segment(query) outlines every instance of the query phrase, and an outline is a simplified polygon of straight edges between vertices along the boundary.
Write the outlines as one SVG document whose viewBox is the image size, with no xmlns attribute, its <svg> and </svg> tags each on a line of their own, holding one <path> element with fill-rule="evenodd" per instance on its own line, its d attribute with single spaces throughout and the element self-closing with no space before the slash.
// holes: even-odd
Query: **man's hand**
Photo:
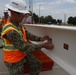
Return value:
<svg viewBox="0 0 76 75">
<path fill-rule="evenodd" d="M 44 37 L 40 37 L 40 41 L 44 41 L 49 39 L 49 36 L 45 35 Z"/>
<path fill-rule="evenodd" d="M 50 50 L 54 48 L 54 46 L 50 41 L 46 41 L 48 42 L 41 44 L 42 48 L 45 48 Z"/>
</svg>

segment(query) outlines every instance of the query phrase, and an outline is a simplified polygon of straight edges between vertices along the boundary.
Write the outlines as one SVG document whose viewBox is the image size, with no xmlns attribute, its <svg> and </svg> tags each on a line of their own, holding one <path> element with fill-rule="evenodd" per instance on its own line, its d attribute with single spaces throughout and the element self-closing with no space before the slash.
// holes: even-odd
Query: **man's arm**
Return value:
<svg viewBox="0 0 76 75">
<path fill-rule="evenodd" d="M 28 39 L 32 41 L 40 41 L 40 37 L 33 34 L 29 32 L 25 29 L 27 31 L 25 31 L 27 36 L 27 40 Z"/>
<path fill-rule="evenodd" d="M 32 44 L 27 43 L 29 42 L 24 41 L 24 40 L 16 31 L 12 30 L 13 31 L 8 32 L 4 37 L 10 41 L 11 43 L 12 41 L 12 43 L 15 47 L 16 48 L 23 52 L 30 51 L 28 52 L 37 50 L 41 49 L 41 46 L 40 45 Z"/>
</svg>

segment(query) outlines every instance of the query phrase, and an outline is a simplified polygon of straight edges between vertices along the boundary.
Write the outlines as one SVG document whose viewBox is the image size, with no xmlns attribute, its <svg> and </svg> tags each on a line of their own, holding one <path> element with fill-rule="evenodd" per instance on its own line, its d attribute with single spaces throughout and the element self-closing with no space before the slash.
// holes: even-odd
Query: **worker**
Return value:
<svg viewBox="0 0 76 75">
<path fill-rule="evenodd" d="M 6 24 L 10 17 L 9 17 L 8 13 L 8 9 L 6 7 L 3 12 L 4 14 L 3 20 L 4 26 Z"/>
<path fill-rule="evenodd" d="M 35 24 L 35 21 L 33 20 L 31 12 L 27 12 L 29 13 L 26 13 L 24 18 L 23 19 L 22 23 L 25 24 Z"/>
<path fill-rule="evenodd" d="M 1 35 L 2 28 L 5 23 L 6 25 L 6 23 L 8 19 L 8 10 L 5 8 L 3 12 L 4 14 L 4 15 L 0 20 L 0 33 Z"/>
<path fill-rule="evenodd" d="M 33 44 L 28 42 L 28 40 L 37 41 L 42 41 L 50 39 L 50 37 L 46 35 L 47 36 L 39 37 L 34 35 L 27 31 L 25 27 L 22 25 L 20 25 L 20 24 L 26 13 L 28 13 L 28 11 L 26 7 L 26 4 L 24 0 L 10 0 L 10 3 L 6 5 L 6 6 L 10 12 L 10 20 L 3 26 L 2 33 L 1 32 L 3 42 L 1 43 L 3 43 L 4 57 L 4 62 L 7 67 L 10 74 L 11 75 L 23 75 L 24 71 L 23 73 L 24 69 L 24 65 L 25 65 L 29 66 L 31 70 L 29 74 L 30 75 L 39 75 L 39 74 L 41 70 L 41 63 L 32 53 L 33 51 L 37 51 L 41 49 L 42 48 L 50 49 L 50 50 L 54 48 L 53 44 L 51 42 L 47 41 L 46 43 L 38 44 Z"/>
<path fill-rule="evenodd" d="M 3 22 L 1 17 L 0 20 L 0 39 L 1 37 L 1 33 L 3 25 Z"/>
<path fill-rule="evenodd" d="M 10 17 L 9 17 L 8 13 L 8 9 L 6 7 L 3 12 L 4 14 L 4 15 L 0 21 L 0 40 L 1 38 L 1 32 L 4 24 L 5 25 L 6 24 Z M 3 45 L 1 43 L 0 48 L 3 48 Z"/>
<path fill-rule="evenodd" d="M 5 8 L 3 12 L 4 14 L 4 15 L 0 20 L 0 36 L 1 34 L 1 33 L 3 25 L 5 25 L 9 17 L 8 12 L 9 11 Z"/>
</svg>

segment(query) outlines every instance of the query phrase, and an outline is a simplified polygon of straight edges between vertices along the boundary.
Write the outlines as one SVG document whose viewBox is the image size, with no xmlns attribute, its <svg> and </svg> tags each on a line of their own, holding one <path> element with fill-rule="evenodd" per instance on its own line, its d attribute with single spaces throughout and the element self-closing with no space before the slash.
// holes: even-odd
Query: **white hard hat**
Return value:
<svg viewBox="0 0 76 75">
<path fill-rule="evenodd" d="M 7 8 L 16 12 L 22 13 L 26 13 L 24 14 L 28 13 L 29 13 L 29 12 L 26 7 L 26 4 L 24 0 L 10 0 L 10 3 L 6 5 Z"/>
<path fill-rule="evenodd" d="M 8 9 L 6 7 L 3 12 L 8 12 Z"/>
</svg>

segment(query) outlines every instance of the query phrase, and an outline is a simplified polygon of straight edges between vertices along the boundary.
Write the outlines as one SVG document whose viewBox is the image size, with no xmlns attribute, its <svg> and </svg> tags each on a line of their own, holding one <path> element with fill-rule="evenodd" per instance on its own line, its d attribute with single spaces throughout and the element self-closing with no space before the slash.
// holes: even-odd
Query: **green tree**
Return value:
<svg viewBox="0 0 76 75">
<path fill-rule="evenodd" d="M 51 23 L 53 24 L 57 24 L 57 23 L 56 19 L 52 19 Z"/>
<path fill-rule="evenodd" d="M 53 17 L 52 19 L 52 16 L 49 15 L 45 17 L 45 23 L 47 23 L 47 24 L 52 21 Z"/>
<path fill-rule="evenodd" d="M 67 23 L 69 24 L 73 24 L 73 17 L 71 17 L 73 16 L 69 17 Z"/>
<path fill-rule="evenodd" d="M 38 14 L 37 16 L 34 12 L 33 15 L 33 21 L 34 19 L 35 23 L 38 23 L 39 19 Z"/>
<path fill-rule="evenodd" d="M 57 24 L 61 25 L 62 21 L 63 20 L 57 19 Z"/>
<path fill-rule="evenodd" d="M 45 19 L 44 16 L 41 16 L 40 19 L 40 23 L 44 23 L 43 24 L 45 23 Z"/>
<path fill-rule="evenodd" d="M 73 20 L 73 25 L 76 25 L 76 17 L 74 17 Z"/>
</svg>

